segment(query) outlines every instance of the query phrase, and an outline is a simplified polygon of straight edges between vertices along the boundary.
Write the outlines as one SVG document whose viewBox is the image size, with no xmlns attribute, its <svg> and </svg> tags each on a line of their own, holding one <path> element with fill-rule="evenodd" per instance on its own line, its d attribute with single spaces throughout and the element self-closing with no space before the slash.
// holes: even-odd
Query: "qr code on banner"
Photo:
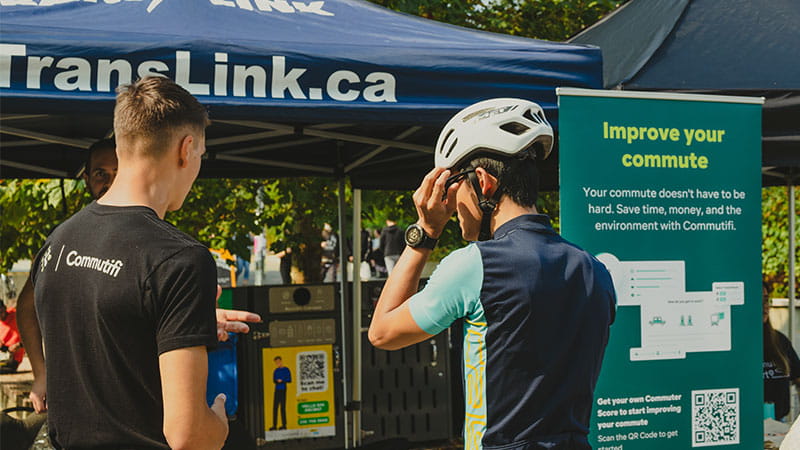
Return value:
<svg viewBox="0 0 800 450">
<path fill-rule="evenodd" d="M 691 391 L 692 405 L 692 446 L 696 447 L 735 444 L 740 443 L 740 428 L 739 421 L 740 415 L 739 388 L 729 389 L 701 390 Z"/>
<path fill-rule="evenodd" d="M 301 352 L 297 354 L 297 363 L 298 383 L 299 393 L 322 392 L 328 390 L 328 354 L 324 351 L 310 351 L 306 352 Z"/>
</svg>

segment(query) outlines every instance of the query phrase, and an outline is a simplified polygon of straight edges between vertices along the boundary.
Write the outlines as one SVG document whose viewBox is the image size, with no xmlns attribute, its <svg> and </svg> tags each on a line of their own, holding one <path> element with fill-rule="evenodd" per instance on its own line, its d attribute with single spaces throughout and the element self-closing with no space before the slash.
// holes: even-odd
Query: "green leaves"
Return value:
<svg viewBox="0 0 800 450">
<path fill-rule="evenodd" d="M 376 4 L 399 11 L 443 22 L 482 30 L 553 41 L 563 41 L 595 22 L 624 2 L 615 0 L 462 0 L 371 0 Z"/>
<path fill-rule="evenodd" d="M 789 226 L 788 193 L 786 187 L 769 187 L 762 189 L 762 271 L 764 279 L 773 285 L 773 295 L 779 297 L 788 297 L 788 282 Z M 800 237 L 800 220 L 795 220 L 795 235 L 796 239 Z M 795 203 L 800 205 L 800 189 L 795 189 Z M 796 254 L 795 268 L 800 272 L 800 254 Z M 800 285 L 796 285 L 796 292 L 800 292 Z"/>
<path fill-rule="evenodd" d="M 75 180 L 63 180 L 63 191 L 61 187 L 62 180 L 0 180 L 0 213 L 2 217 L 0 224 L 0 271 L 5 272 L 9 271 L 15 262 L 24 259 L 31 259 L 43 244 L 48 234 L 59 224 L 89 201 L 89 196 L 84 193 L 83 182 Z"/>
</svg>

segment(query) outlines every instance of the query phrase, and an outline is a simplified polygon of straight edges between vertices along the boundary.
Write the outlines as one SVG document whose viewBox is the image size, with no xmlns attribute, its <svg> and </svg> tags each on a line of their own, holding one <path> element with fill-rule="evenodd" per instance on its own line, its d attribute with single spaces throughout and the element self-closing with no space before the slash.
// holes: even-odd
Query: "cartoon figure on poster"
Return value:
<svg viewBox="0 0 800 450">
<path fill-rule="evenodd" d="M 332 349 L 332 345 L 317 345 L 315 346 L 271 348 L 263 348 L 264 416 L 265 441 L 270 441 L 335 435 L 335 419 L 333 386 Z M 273 395 L 268 394 L 271 386 Z"/>
<path fill-rule="evenodd" d="M 272 420 L 273 424 L 269 431 L 277 430 L 278 410 L 280 407 L 281 422 L 282 424 L 280 428 L 282 430 L 286 429 L 286 399 L 287 383 L 291 383 L 291 372 L 289 368 L 284 366 L 281 356 L 275 356 L 273 359 L 276 367 L 273 373 L 274 391 L 273 399 Z"/>
</svg>

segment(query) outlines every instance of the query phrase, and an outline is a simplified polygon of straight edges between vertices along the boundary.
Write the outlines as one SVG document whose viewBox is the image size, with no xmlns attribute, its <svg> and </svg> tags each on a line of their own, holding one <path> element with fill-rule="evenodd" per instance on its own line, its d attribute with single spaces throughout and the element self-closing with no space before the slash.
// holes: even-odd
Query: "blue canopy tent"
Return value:
<svg viewBox="0 0 800 450">
<path fill-rule="evenodd" d="M 347 176 L 357 188 L 413 188 L 431 165 L 436 132 L 456 110 L 481 99 L 493 97 L 522 97 L 540 102 L 553 122 L 557 121 L 555 86 L 601 87 L 600 51 L 590 46 L 560 44 L 469 30 L 398 13 L 358 0 L 295 1 L 275 0 L 6 0 L 0 2 L 0 99 L 2 103 L 0 168 L 3 177 L 72 176 L 81 166 L 85 147 L 110 131 L 115 86 L 147 74 L 163 75 L 175 79 L 209 107 L 213 123 L 208 131 L 208 156 L 201 177 L 266 177 L 308 175 Z M 546 184 L 556 184 L 555 162 L 545 168 Z"/>
<path fill-rule="evenodd" d="M 212 123 L 207 132 L 208 159 L 202 164 L 201 177 L 217 178 L 327 176 L 338 179 L 340 191 L 347 177 L 355 188 L 354 217 L 360 217 L 360 189 L 413 189 L 433 164 L 432 149 L 439 130 L 453 113 L 474 101 L 494 97 L 522 97 L 541 103 L 549 119 L 557 124 L 556 86 L 600 88 L 602 83 L 600 50 L 590 46 L 553 43 L 469 30 L 401 14 L 357 0 L 0 0 L 0 177 L 72 177 L 81 171 L 87 146 L 110 132 L 115 88 L 147 74 L 172 77 L 209 107 Z M 353 307 L 353 362 L 357 366 L 360 360 L 360 309 Z M 552 156 L 543 167 L 543 185 L 552 188 L 557 184 L 557 161 Z M 352 396 L 345 377 L 345 401 L 359 402 L 359 369 L 353 370 Z M 344 195 L 340 195 L 340 231 L 343 227 Z M 347 288 L 342 281 L 341 305 L 346 305 Z M 359 239 L 354 240 L 353 255 L 360 255 Z M 357 273 L 353 293 L 360 295 Z M 354 236 L 358 236 L 359 220 L 354 220 Z M 348 356 L 342 352 L 343 366 L 347 367 Z M 359 430 L 355 416 L 352 428 Z"/>
<path fill-rule="evenodd" d="M 603 54 L 604 68 L 604 86 L 609 89 L 648 90 L 765 97 L 762 120 L 763 138 L 762 142 L 763 180 L 765 185 L 796 183 L 800 174 L 800 127 L 797 118 L 800 113 L 800 17 L 800 4 L 794 0 L 730 0 L 723 3 L 713 0 L 632 0 L 602 20 L 573 37 L 569 42 L 599 46 Z"/>
</svg>

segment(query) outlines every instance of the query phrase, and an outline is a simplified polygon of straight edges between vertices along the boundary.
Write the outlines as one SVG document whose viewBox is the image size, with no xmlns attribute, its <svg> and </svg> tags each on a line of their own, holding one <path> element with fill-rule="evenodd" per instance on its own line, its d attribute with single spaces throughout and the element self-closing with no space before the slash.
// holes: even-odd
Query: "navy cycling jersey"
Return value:
<svg viewBox="0 0 800 450">
<path fill-rule="evenodd" d="M 409 299 L 410 311 L 416 323 L 428 334 L 437 334 L 460 318 L 464 319 L 465 450 L 501 448 L 505 450 L 554 449 L 590 449 L 587 438 L 594 391 L 615 313 L 616 299 L 611 277 L 603 264 L 583 250 L 560 237 L 551 227 L 547 216 L 530 214 L 517 217 L 499 227 L 491 240 L 471 244 L 452 253 L 442 260 L 424 289 Z"/>
</svg>

